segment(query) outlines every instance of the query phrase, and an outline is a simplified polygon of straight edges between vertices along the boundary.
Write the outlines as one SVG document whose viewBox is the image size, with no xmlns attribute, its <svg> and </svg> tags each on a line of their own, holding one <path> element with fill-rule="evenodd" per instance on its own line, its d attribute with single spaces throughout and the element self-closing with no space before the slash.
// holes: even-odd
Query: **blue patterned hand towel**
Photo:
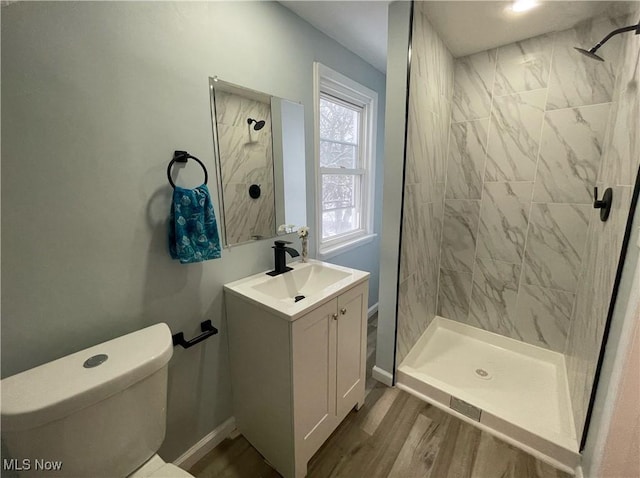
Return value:
<svg viewBox="0 0 640 478">
<path fill-rule="evenodd" d="M 176 186 L 174 189 L 169 221 L 169 246 L 170 254 L 173 259 L 179 259 L 181 263 L 191 263 L 220 258 L 221 252 L 219 236 L 213 206 L 207 186 L 203 184 L 195 189 L 185 189 Z"/>
</svg>

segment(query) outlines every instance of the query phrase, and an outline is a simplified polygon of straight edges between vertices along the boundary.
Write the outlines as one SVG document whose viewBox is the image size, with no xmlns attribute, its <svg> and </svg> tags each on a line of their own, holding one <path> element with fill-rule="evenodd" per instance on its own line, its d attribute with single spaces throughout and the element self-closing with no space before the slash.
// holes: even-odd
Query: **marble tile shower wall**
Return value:
<svg viewBox="0 0 640 478">
<path fill-rule="evenodd" d="M 402 230 L 398 303 L 397 360 L 398 365 L 416 342 L 436 314 L 437 292 L 442 225 L 444 214 L 444 199 L 446 168 L 446 156 L 453 89 L 453 58 L 425 16 L 417 8 L 414 14 L 412 45 L 412 62 L 410 78 L 409 107 Z"/>
<path fill-rule="evenodd" d="M 605 18 L 583 23 L 573 29 L 540 36 L 455 60 L 454 85 L 448 155 L 437 311 L 439 315 L 559 352 L 565 352 L 585 251 L 586 238 L 592 213 L 592 191 L 597 179 L 610 116 L 620 40 L 616 37 L 601 49 L 608 62 L 602 63 L 587 59 L 573 50 L 574 46 L 593 45 L 607 33 L 624 22 Z"/>
<path fill-rule="evenodd" d="M 215 90 L 218 143 L 224 198 L 224 224 L 227 242 L 231 244 L 246 242 L 258 237 L 272 237 L 275 232 L 275 199 L 274 201 L 271 113 L 270 104 L 264 103 L 237 95 Z M 246 123 L 248 118 L 266 121 L 262 130 L 256 131 Z M 260 185 L 262 194 L 257 200 L 250 197 L 248 191 L 252 184 Z"/>
<path fill-rule="evenodd" d="M 594 378 L 616 272 L 618 259 L 624 235 L 634 183 L 640 167 L 640 98 L 637 86 L 640 82 L 640 35 L 627 34 L 620 37 L 619 53 L 608 50 L 606 60 L 618 58 L 618 68 L 612 99 L 610 121 L 597 180 L 599 188 L 613 187 L 613 204 L 610 219 L 604 223 L 599 220 L 598 211 L 593 209 L 589 212 L 590 222 L 587 233 L 582 272 L 577 289 L 575 305 L 566 343 L 565 357 L 576 432 L 579 438 L 583 430 Z M 640 3 L 636 3 L 635 11 L 626 21 L 626 25 L 636 23 L 640 17 Z"/>
</svg>

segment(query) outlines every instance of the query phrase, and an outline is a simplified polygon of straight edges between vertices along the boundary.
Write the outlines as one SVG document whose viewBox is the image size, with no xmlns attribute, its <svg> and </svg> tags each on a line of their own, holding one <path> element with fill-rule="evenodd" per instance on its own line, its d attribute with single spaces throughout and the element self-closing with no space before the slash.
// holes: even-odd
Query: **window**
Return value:
<svg viewBox="0 0 640 478">
<path fill-rule="evenodd" d="M 315 79 L 316 159 L 317 196 L 316 201 L 317 234 L 320 255 L 326 257 L 363 243 L 374 238 L 372 227 L 375 151 L 375 128 L 377 109 L 377 93 L 316 62 L 314 68 Z"/>
</svg>

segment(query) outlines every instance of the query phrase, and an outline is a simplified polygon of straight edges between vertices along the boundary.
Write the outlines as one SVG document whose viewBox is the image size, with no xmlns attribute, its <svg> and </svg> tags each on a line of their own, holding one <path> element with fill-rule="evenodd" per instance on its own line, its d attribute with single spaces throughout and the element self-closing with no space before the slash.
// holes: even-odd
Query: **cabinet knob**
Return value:
<svg viewBox="0 0 640 478">
<path fill-rule="evenodd" d="M 341 314 L 344 315 L 346 314 L 347 310 L 346 308 L 341 308 L 340 311 Z"/>
<path fill-rule="evenodd" d="M 338 315 L 337 313 L 333 313 L 332 316 L 333 319 L 336 320 L 338 319 Z"/>
</svg>

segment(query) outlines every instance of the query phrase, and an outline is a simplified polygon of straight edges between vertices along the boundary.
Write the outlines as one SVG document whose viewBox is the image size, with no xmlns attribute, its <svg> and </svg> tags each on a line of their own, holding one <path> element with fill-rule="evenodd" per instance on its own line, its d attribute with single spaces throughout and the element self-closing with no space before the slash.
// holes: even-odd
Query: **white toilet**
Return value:
<svg viewBox="0 0 640 478">
<path fill-rule="evenodd" d="M 1 392 L 1 417 L 3 448 L 3 473 L 15 472 L 20 476 L 98 478 L 176 478 L 193 476 L 173 465 L 165 463 L 156 453 L 165 438 L 166 421 L 168 363 L 173 351 L 171 332 L 166 324 L 161 323 L 95 346 L 4 379 L 0 382 Z"/>
</svg>

